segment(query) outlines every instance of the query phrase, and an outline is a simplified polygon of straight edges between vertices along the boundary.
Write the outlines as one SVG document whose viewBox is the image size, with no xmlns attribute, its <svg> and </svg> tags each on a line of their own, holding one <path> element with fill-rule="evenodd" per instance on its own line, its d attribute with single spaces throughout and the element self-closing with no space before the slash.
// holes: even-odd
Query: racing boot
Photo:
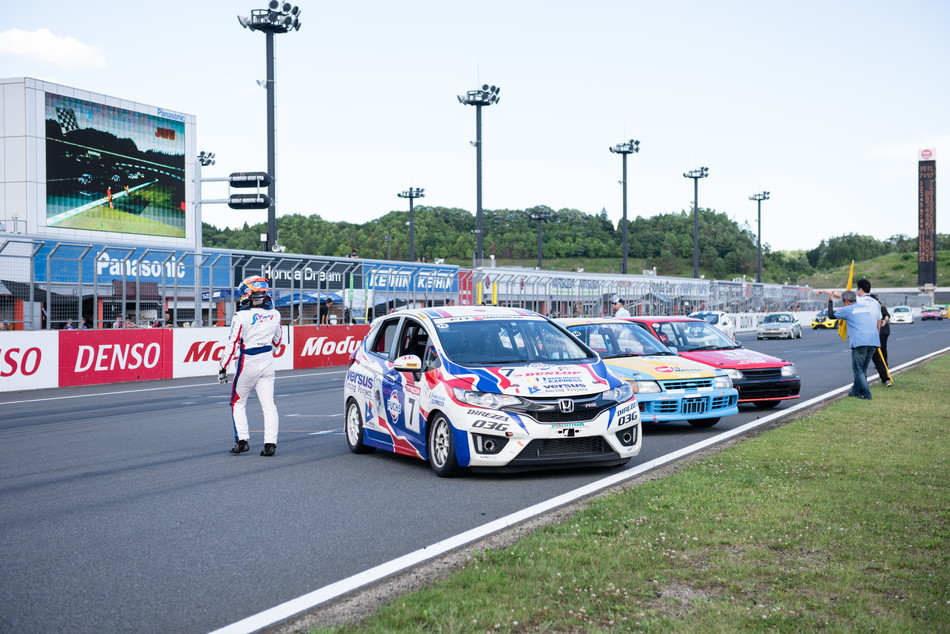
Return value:
<svg viewBox="0 0 950 634">
<path fill-rule="evenodd" d="M 242 439 L 237 441 L 235 445 L 229 451 L 234 454 L 238 454 L 243 453 L 249 451 L 248 441 Z"/>
<path fill-rule="evenodd" d="M 276 443 L 265 443 L 263 448 L 259 455 L 264 456 L 274 456 L 276 451 Z"/>
</svg>

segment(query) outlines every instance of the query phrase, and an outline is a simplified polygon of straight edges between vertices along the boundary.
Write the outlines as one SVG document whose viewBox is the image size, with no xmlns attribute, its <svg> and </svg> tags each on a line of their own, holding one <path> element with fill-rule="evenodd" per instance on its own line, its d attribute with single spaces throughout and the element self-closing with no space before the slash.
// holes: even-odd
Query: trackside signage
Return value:
<svg viewBox="0 0 950 634">
<path fill-rule="evenodd" d="M 174 377 L 208 376 L 215 377 L 222 359 L 226 352 L 230 328 L 207 328 L 175 329 L 173 350 L 174 360 Z M 290 338 L 290 328 L 286 326 L 283 329 L 283 342 L 274 353 L 274 370 L 293 369 L 293 355 L 288 353 Z M 237 367 L 237 358 L 228 367 L 229 374 L 233 375 Z"/>
<path fill-rule="evenodd" d="M 171 376 L 172 361 L 167 351 L 170 347 L 172 332 L 167 329 L 108 330 L 87 331 L 60 331 L 59 376 L 59 386 L 70 386 L 162 379 Z"/>
<path fill-rule="evenodd" d="M 59 333 L 53 331 L 35 332 L 12 331 L 3 333 L 0 337 L 0 392 L 31 389 L 58 387 L 58 378 Z"/>
<path fill-rule="evenodd" d="M 294 368 L 309 368 L 348 365 L 349 361 L 349 356 L 356 348 L 370 329 L 370 325 L 355 325 L 351 326 L 300 326 L 294 328 Z"/>
<path fill-rule="evenodd" d="M 204 376 L 214 382 L 222 356 L 226 353 L 229 328 L 225 327 L 198 328 L 114 329 L 58 331 L 16 331 L 0 333 L 0 392 L 111 383 Z M 349 363 L 349 355 L 359 344 L 369 330 L 369 325 L 332 325 L 283 327 L 283 343 L 274 352 L 275 370 L 344 366 Z M 235 361 L 228 369 L 233 378 L 237 366 Z"/>
</svg>

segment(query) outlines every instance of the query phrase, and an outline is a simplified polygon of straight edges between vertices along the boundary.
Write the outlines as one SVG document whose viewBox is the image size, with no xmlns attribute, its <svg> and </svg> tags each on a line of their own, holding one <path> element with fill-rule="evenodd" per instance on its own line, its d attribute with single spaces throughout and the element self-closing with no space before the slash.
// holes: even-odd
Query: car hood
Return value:
<svg viewBox="0 0 950 634">
<path fill-rule="evenodd" d="M 679 352 L 682 357 L 715 367 L 726 368 L 762 368 L 788 365 L 788 362 L 773 356 L 742 348 L 728 350 L 688 351 Z"/>
<path fill-rule="evenodd" d="M 684 379 L 713 377 L 717 374 L 710 366 L 681 357 L 671 356 L 645 356 L 641 357 L 630 357 L 604 360 L 608 367 L 616 374 L 624 378 L 634 378 L 638 375 L 645 375 L 656 380 Z"/>
<path fill-rule="evenodd" d="M 452 376 L 444 377 L 448 385 L 455 388 L 538 398 L 600 393 L 621 385 L 620 380 L 609 371 L 602 361 L 592 364 L 535 364 L 514 366 L 480 367 L 459 366 L 452 364 L 446 368 Z"/>
<path fill-rule="evenodd" d="M 794 323 L 785 323 L 772 322 L 768 323 L 763 323 L 759 325 L 759 329 L 773 330 L 785 328 L 790 328 L 794 326 Z"/>
</svg>

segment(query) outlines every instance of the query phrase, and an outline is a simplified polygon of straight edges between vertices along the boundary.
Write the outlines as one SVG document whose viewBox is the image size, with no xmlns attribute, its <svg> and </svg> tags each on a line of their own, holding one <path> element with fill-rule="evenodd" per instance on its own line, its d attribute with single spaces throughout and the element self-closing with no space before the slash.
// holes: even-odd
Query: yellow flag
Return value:
<svg viewBox="0 0 950 634">
<path fill-rule="evenodd" d="M 839 319 L 837 323 L 838 334 L 843 340 L 847 341 L 847 325 L 844 319 Z M 853 283 L 854 267 L 854 260 L 851 261 L 848 278 L 845 290 L 850 290 Z"/>
</svg>

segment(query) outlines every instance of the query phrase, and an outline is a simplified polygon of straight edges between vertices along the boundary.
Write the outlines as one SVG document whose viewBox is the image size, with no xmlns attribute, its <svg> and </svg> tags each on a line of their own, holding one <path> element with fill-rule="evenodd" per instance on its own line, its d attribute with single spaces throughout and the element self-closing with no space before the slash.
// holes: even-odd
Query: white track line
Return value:
<svg viewBox="0 0 950 634">
<path fill-rule="evenodd" d="M 814 405 L 850 389 L 849 384 L 783 410 L 634 467 L 464 532 L 321 588 L 214 631 L 209 634 L 248 634 L 279 623 L 362 587 L 369 585 L 510 527 L 600 491 L 696 452 L 734 437 L 779 418 Z M 890 369 L 896 371 L 949 351 L 948 347 Z"/>
</svg>

